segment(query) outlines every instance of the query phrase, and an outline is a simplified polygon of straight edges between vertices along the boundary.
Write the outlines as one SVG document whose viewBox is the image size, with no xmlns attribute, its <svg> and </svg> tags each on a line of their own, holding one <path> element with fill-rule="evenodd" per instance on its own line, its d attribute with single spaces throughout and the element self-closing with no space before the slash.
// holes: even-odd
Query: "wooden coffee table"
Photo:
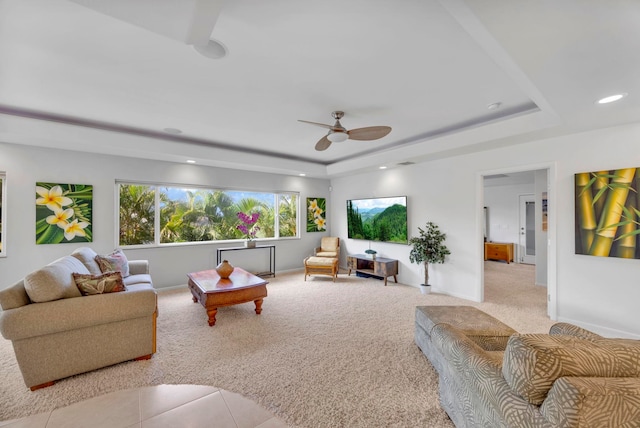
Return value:
<svg viewBox="0 0 640 428">
<path fill-rule="evenodd" d="M 200 302 L 206 309 L 208 316 L 208 322 L 209 326 L 213 326 L 216 321 L 216 314 L 219 307 L 227 306 L 254 301 L 256 314 L 260 314 L 262 310 L 262 306 L 263 298 L 267 296 L 267 281 L 240 268 L 236 267 L 228 279 L 221 279 L 216 270 L 208 270 L 187 274 L 189 279 L 188 284 L 193 296 L 194 303 Z"/>
</svg>

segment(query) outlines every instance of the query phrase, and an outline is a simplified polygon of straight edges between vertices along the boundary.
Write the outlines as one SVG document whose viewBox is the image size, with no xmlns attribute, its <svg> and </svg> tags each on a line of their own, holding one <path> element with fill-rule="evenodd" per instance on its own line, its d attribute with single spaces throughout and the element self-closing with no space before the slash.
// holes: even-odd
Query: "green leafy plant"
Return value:
<svg viewBox="0 0 640 428">
<path fill-rule="evenodd" d="M 418 264 L 423 263 L 424 265 L 425 276 L 424 285 L 429 285 L 428 280 L 428 267 L 429 263 L 435 263 L 440 264 L 444 263 L 446 255 L 450 255 L 450 250 L 443 244 L 446 238 L 446 234 L 442 233 L 437 225 L 432 222 L 427 222 L 425 229 L 418 227 L 420 235 L 409 239 L 409 244 L 413 246 L 409 255 L 410 262 Z"/>
</svg>

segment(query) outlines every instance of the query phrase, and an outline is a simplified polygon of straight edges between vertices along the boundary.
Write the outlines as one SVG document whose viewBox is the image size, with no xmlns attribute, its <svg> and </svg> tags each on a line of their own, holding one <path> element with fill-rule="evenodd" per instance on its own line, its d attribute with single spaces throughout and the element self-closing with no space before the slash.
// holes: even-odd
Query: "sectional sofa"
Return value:
<svg viewBox="0 0 640 428">
<path fill-rule="evenodd" d="M 537 428 L 578 427 L 583 428 L 640 427 L 640 341 L 627 339 L 608 339 L 571 324 L 559 323 L 552 326 L 548 334 L 519 334 L 497 320 L 472 307 L 442 306 L 416 307 L 415 341 L 439 374 L 440 403 L 457 428 L 493 427 Z"/>
</svg>

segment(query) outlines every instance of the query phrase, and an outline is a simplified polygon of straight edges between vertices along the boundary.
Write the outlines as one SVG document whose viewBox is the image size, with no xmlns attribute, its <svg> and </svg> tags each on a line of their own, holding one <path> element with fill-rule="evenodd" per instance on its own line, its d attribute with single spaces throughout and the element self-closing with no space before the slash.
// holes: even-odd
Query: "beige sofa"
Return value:
<svg viewBox="0 0 640 428">
<path fill-rule="evenodd" d="M 156 349 L 157 296 L 150 277 L 147 260 L 128 261 L 128 276 L 122 278 L 127 291 L 82 296 L 74 281 L 73 273 L 98 275 L 102 272 L 95 260 L 96 253 L 85 246 L 29 275 L 7 289 L 0 291 L 0 332 L 5 339 L 11 340 L 25 384 L 32 390 L 51 385 L 56 380 L 133 359 L 149 359 Z M 36 276 L 40 280 L 36 304 L 30 296 L 36 296 L 32 283 Z"/>
<path fill-rule="evenodd" d="M 625 339 L 607 339 L 571 324 L 557 323 L 550 330 L 549 334 L 506 334 L 512 329 L 497 322 L 488 321 L 489 316 L 468 311 L 457 313 L 456 307 L 447 307 L 448 322 L 432 320 L 434 312 L 443 319 L 442 312 L 429 311 L 429 307 L 417 307 L 415 341 L 439 374 L 440 403 L 457 427 L 570 428 L 640 427 L 640 341 Z M 482 324 L 491 328 L 483 330 L 476 327 Z"/>
</svg>

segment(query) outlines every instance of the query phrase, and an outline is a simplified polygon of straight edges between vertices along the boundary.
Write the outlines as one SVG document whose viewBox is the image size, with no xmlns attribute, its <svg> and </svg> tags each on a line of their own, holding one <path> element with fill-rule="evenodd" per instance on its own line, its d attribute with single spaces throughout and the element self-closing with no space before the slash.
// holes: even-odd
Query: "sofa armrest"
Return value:
<svg viewBox="0 0 640 428">
<path fill-rule="evenodd" d="M 24 306 L 30 304 L 31 302 L 28 296 L 24 287 L 24 283 L 21 279 L 21 281 L 6 289 L 0 291 L 0 306 L 3 310 L 7 310 Z"/>
<path fill-rule="evenodd" d="M 553 426 L 570 427 L 592 427 L 635 426 L 640 420 L 640 378 L 568 377 L 564 377 L 556 380 L 547 397 L 541 406 L 540 411 Z"/>
<path fill-rule="evenodd" d="M 130 260 L 128 263 L 129 267 L 129 271 L 130 275 L 145 274 L 149 274 L 149 265 L 148 260 Z"/>
<path fill-rule="evenodd" d="M 603 337 L 595 333 L 572 324 L 560 322 L 555 324 L 550 328 L 549 335 L 568 335 L 577 337 L 585 339 L 602 339 Z"/>
<path fill-rule="evenodd" d="M 499 361 L 487 351 L 483 349 L 460 330 L 447 323 L 439 323 L 432 327 L 431 334 L 433 346 L 437 349 L 446 373 L 444 377 L 447 381 L 447 387 L 452 389 L 456 400 L 460 401 L 459 407 L 469 409 L 469 413 L 464 417 L 472 417 L 480 421 L 494 421 L 490 425 L 478 422 L 476 426 L 504 426 L 499 422 L 502 417 L 508 426 L 520 426 L 523 420 L 531 421 L 531 426 L 546 428 L 552 428 L 539 411 L 538 407 L 531 404 L 515 393 L 507 383 L 502 375 Z M 471 422 L 468 426 L 475 426 Z M 482 415 L 477 413 L 483 411 Z"/>
<path fill-rule="evenodd" d="M 157 296 L 155 291 L 150 285 L 148 288 L 112 293 L 63 299 L 44 303 L 35 303 L 2 312 L 0 316 L 0 332 L 5 339 L 12 340 L 18 340 L 36 336 L 51 334 L 63 331 L 74 330 L 123 320 L 143 317 L 153 314 L 157 307 Z"/>
</svg>

